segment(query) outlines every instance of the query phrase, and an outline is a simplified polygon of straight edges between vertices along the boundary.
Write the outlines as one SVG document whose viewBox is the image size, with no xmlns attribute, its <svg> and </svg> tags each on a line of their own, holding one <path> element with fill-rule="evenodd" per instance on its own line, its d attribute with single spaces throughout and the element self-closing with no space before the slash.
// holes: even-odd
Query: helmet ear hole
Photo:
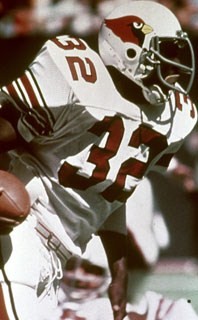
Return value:
<svg viewBox="0 0 198 320">
<path fill-rule="evenodd" d="M 136 57 L 137 53 L 136 52 L 133 48 L 129 48 L 126 53 L 127 57 L 131 59 L 134 59 Z"/>
</svg>

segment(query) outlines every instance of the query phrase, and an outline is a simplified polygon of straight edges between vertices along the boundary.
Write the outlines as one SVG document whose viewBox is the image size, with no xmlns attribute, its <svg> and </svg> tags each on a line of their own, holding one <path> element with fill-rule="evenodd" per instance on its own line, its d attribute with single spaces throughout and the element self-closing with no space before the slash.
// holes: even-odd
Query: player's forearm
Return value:
<svg viewBox="0 0 198 320">
<path fill-rule="evenodd" d="M 16 109 L 13 102 L 11 102 L 9 96 L 7 96 L 1 92 L 0 93 L 0 153 L 6 152 L 17 147 L 19 142 L 19 134 L 17 128 L 18 120 L 20 116 L 20 112 Z"/>
<path fill-rule="evenodd" d="M 0 153 L 10 151 L 8 150 L 14 149 L 17 143 L 17 134 L 12 125 L 10 122 L 0 117 Z"/>
<path fill-rule="evenodd" d="M 126 313 L 127 294 L 128 274 L 126 251 L 126 236 L 115 232 L 109 232 L 101 232 L 100 235 L 102 242 L 106 252 L 107 256 L 112 277 L 110 285 L 108 291 L 109 297 L 114 315 L 114 320 L 122 320 Z"/>
</svg>

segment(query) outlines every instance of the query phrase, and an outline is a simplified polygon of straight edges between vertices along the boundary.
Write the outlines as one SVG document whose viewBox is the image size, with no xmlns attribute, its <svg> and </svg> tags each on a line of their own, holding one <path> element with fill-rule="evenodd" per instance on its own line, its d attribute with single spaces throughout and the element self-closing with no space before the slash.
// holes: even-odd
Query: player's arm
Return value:
<svg viewBox="0 0 198 320">
<path fill-rule="evenodd" d="M 116 210 L 107 220 L 99 231 L 98 233 L 100 237 L 104 247 L 107 257 L 112 277 L 111 283 L 109 287 L 109 296 L 114 314 L 114 319 L 119 320 L 123 319 L 126 311 L 127 291 L 128 274 L 127 261 L 126 257 L 127 255 L 127 236 L 126 223 L 125 206 L 123 206 Z"/>
<path fill-rule="evenodd" d="M 16 109 L 13 103 L 1 93 L 0 94 L 0 153 L 6 152 L 17 147 L 21 142 L 22 141 L 17 129 L 17 123 L 20 116 L 20 112 Z"/>
<path fill-rule="evenodd" d="M 103 244 L 107 257 L 112 278 L 112 280 L 108 290 L 108 292 L 114 315 L 114 320 L 119 320 L 123 319 L 126 314 L 127 292 L 127 270 L 126 247 L 126 235 L 122 234 L 112 231 L 99 231 L 99 235 Z"/>
</svg>

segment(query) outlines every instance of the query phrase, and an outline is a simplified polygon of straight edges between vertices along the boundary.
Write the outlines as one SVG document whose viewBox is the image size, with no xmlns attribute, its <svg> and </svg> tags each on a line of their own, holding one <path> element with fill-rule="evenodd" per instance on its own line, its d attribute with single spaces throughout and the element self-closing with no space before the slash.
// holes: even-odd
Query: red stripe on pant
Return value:
<svg viewBox="0 0 198 320">
<path fill-rule="evenodd" d="M 6 306 L 3 293 L 2 287 L 0 284 L 0 320 L 9 320 L 8 314 L 7 313 Z"/>
</svg>

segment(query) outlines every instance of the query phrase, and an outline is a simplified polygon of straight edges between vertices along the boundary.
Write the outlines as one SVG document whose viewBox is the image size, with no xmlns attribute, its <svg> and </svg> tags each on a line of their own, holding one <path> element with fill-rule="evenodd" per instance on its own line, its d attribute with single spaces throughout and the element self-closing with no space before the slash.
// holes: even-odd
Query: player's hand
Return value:
<svg viewBox="0 0 198 320">
<path fill-rule="evenodd" d="M 126 260 L 127 259 L 123 258 L 120 260 L 115 262 L 113 268 L 114 268 L 112 276 L 112 281 L 108 289 L 109 298 L 111 303 L 114 316 L 114 320 L 123 320 L 126 315 L 127 292 L 127 267 Z"/>
</svg>

